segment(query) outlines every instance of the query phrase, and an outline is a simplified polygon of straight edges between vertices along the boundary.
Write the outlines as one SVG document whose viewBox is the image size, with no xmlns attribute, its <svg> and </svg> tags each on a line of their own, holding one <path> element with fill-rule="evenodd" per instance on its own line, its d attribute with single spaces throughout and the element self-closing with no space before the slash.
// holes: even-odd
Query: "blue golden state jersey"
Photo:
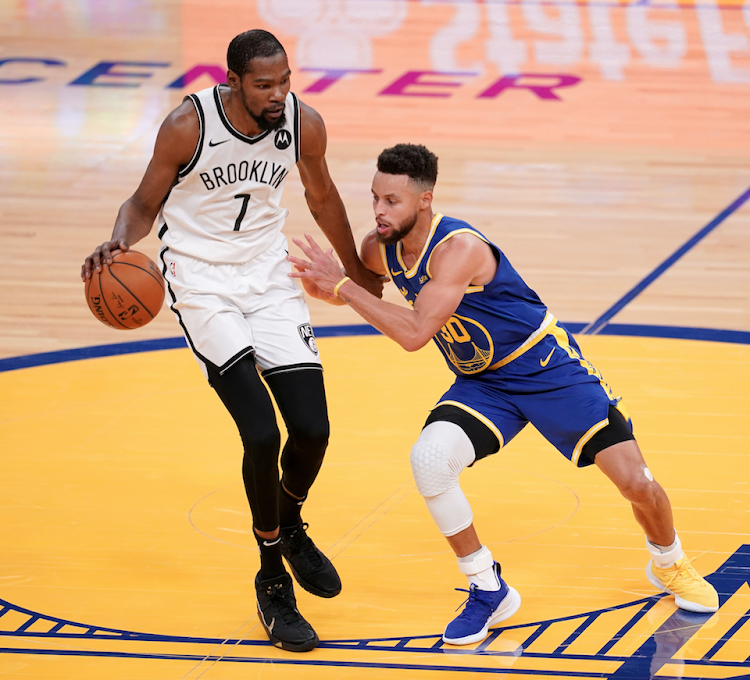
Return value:
<svg viewBox="0 0 750 680">
<path fill-rule="evenodd" d="M 408 269 L 403 263 L 401 242 L 391 245 L 380 244 L 381 256 L 391 278 L 412 307 L 423 286 L 431 280 L 430 261 L 435 248 L 457 234 L 470 232 L 490 245 L 498 261 L 495 277 L 485 286 L 469 286 L 458 307 L 450 319 L 433 338 L 443 354 L 451 370 L 458 375 L 471 375 L 498 368 L 508 363 L 542 339 L 554 319 L 536 293 L 529 288 L 501 251 L 477 230 L 466 222 L 437 213 L 433 219 L 430 232 L 422 252 L 412 268 Z"/>
</svg>

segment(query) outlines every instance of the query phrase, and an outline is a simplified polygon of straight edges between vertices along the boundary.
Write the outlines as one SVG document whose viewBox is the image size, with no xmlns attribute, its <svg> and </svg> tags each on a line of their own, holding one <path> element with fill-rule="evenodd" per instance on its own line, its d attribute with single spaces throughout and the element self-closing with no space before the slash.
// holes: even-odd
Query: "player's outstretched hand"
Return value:
<svg viewBox="0 0 750 680">
<path fill-rule="evenodd" d="M 306 280 L 314 283 L 318 289 L 334 298 L 333 292 L 335 287 L 346 275 L 334 257 L 332 247 L 324 252 L 310 234 L 305 234 L 306 242 L 298 238 L 293 238 L 293 242 L 300 248 L 308 259 L 306 260 L 288 254 L 287 259 L 295 265 L 295 270 L 289 275 L 295 278 L 301 279 L 304 287 Z"/>
<path fill-rule="evenodd" d="M 86 258 L 81 269 L 81 278 L 84 283 L 91 277 L 92 271 L 101 271 L 102 264 L 110 265 L 112 262 L 112 253 L 117 250 L 126 251 L 130 248 L 127 241 L 123 239 L 114 239 L 104 243 L 96 248 L 94 252 Z"/>
<path fill-rule="evenodd" d="M 345 304 L 344 301 L 330 293 L 324 291 L 310 278 L 301 278 L 300 281 L 306 293 L 312 297 L 335 305 L 341 305 Z M 294 264 L 294 268 L 299 272 L 307 271 L 306 265 Z M 288 260 L 292 260 L 294 256 L 288 256 Z"/>
</svg>

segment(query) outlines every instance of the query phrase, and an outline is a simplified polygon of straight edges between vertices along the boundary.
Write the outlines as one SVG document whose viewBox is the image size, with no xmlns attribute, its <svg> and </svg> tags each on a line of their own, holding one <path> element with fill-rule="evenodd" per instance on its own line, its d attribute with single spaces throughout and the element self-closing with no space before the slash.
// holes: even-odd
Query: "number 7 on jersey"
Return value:
<svg viewBox="0 0 750 680">
<path fill-rule="evenodd" d="M 234 231 L 239 231 L 240 229 L 241 223 L 246 214 L 248 203 L 251 197 L 251 194 L 240 194 L 233 197 L 236 199 L 242 199 L 242 205 L 238 216 L 235 222 Z"/>
</svg>

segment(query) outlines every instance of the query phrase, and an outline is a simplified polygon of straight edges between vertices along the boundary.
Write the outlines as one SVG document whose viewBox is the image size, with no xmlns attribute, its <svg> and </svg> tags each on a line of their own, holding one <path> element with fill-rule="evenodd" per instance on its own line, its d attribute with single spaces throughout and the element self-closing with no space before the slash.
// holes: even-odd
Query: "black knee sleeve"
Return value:
<svg viewBox="0 0 750 680">
<path fill-rule="evenodd" d="M 279 525 L 278 514 L 278 488 L 279 482 L 278 461 L 280 446 L 280 435 L 271 398 L 258 373 L 253 359 L 248 357 L 242 360 L 221 375 L 213 367 L 208 367 L 210 383 L 235 421 L 244 446 L 244 454 L 242 466 L 243 479 L 255 526 L 259 531 L 272 531 Z"/>
</svg>

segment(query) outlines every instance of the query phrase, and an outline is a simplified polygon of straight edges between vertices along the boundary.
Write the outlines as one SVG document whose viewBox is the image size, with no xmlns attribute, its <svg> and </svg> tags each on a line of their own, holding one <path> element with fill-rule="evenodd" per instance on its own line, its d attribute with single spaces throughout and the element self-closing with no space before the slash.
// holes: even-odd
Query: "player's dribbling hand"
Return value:
<svg viewBox="0 0 750 680">
<path fill-rule="evenodd" d="M 123 239 L 113 239 L 98 246 L 93 253 L 86 258 L 81 269 L 81 278 L 84 282 L 91 277 L 92 271 L 100 271 L 103 264 L 110 265 L 112 262 L 112 253 L 118 250 L 125 251 L 129 250 L 129 245 L 127 241 Z"/>
</svg>

